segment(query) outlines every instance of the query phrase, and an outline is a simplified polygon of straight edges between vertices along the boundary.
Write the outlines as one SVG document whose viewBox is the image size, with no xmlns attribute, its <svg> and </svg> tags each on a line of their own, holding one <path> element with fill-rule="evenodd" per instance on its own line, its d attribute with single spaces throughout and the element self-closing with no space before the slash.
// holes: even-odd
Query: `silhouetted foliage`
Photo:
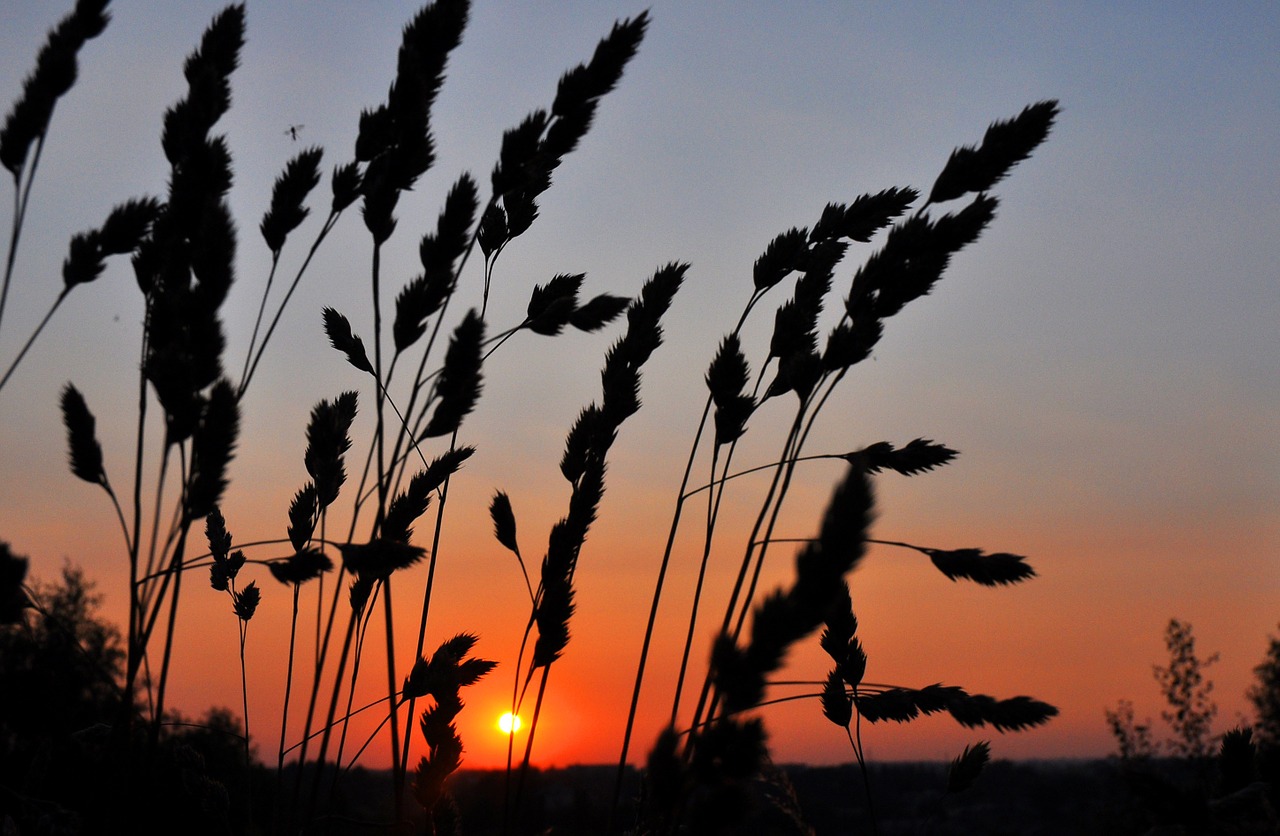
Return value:
<svg viewBox="0 0 1280 836">
<path fill-rule="evenodd" d="M 0 744 L 6 771 L 31 760 L 42 747 L 68 741 L 74 733 L 85 732 L 97 724 L 112 722 L 120 704 L 124 654 L 120 631 L 100 618 L 98 610 L 102 599 L 80 569 L 66 564 L 57 583 L 35 582 L 30 593 L 31 606 L 20 621 L 0 628 L 0 663 L 3 667 L 4 688 L 0 688 Z M 20 776 L 6 774 L 6 784 Z"/>
<path fill-rule="evenodd" d="M 25 557 L 14 555 L 7 543 L 0 542 L 0 625 L 7 625 L 20 621 L 24 610 L 30 604 L 23 589 L 23 583 L 26 578 L 29 562 Z"/>
<path fill-rule="evenodd" d="M 1253 670 L 1257 680 L 1248 690 L 1248 697 L 1256 711 L 1254 734 L 1259 743 L 1280 750 L 1280 637 L 1272 636 L 1268 640 L 1267 650 L 1264 659 Z"/>
<path fill-rule="evenodd" d="M 1188 757 L 1207 757 L 1213 749 L 1211 725 L 1218 708 L 1211 697 L 1213 683 L 1205 677 L 1204 671 L 1219 659 L 1216 652 L 1203 659 L 1196 654 L 1194 637 L 1190 623 L 1171 618 L 1165 632 L 1165 643 L 1170 655 L 1169 666 L 1154 666 L 1154 673 L 1169 707 L 1162 712 L 1162 717 L 1170 726 L 1174 734 L 1168 745 L 1173 754 Z"/>
<path fill-rule="evenodd" d="M 1143 723 L 1136 722 L 1132 701 L 1122 699 L 1115 710 L 1106 709 L 1104 713 L 1108 727 L 1117 741 L 1119 757 L 1123 760 L 1152 757 L 1156 751 L 1156 746 L 1151 737 L 1151 724 L 1149 720 Z"/>
<path fill-rule="evenodd" d="M 225 833 L 235 803 L 243 804 L 242 788 L 251 773 L 245 771 L 242 724 L 227 709 L 211 709 L 199 719 L 189 720 L 175 714 L 166 718 L 152 784 L 131 782 L 112 753 L 110 741 L 119 728 L 125 655 L 121 633 L 99 614 L 102 597 L 80 569 L 67 564 L 56 583 L 33 582 L 30 591 L 31 605 L 18 623 L 0 626 L 0 811 L 0 818 L 9 814 L 21 832 L 47 832 L 48 822 L 61 822 L 68 832 L 100 832 L 113 795 L 142 796 L 130 828 L 144 833 L 150 822 L 186 823 L 185 832 Z M 99 776 L 90 782 L 76 779 L 75 770 Z"/>
<path fill-rule="evenodd" d="M 1122 699 L 1115 710 L 1106 709 L 1104 713 L 1107 724 L 1116 740 L 1120 759 L 1149 758 L 1162 749 L 1174 757 L 1205 758 L 1214 750 L 1211 725 L 1218 708 L 1211 697 L 1213 682 L 1205 677 L 1205 670 L 1219 659 L 1216 653 L 1202 659 L 1196 654 L 1194 633 L 1190 624 L 1172 618 L 1166 627 L 1164 638 L 1170 659 L 1168 666 L 1154 665 L 1153 672 L 1167 707 L 1160 714 L 1172 733 L 1172 737 L 1162 741 L 1154 741 L 1151 721 L 1136 723 L 1133 702 Z"/>
</svg>

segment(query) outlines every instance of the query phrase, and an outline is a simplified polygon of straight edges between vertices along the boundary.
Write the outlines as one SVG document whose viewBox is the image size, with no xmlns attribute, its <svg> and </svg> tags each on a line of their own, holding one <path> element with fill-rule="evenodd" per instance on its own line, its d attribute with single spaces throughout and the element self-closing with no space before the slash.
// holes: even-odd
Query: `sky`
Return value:
<svg viewBox="0 0 1280 836">
<path fill-rule="evenodd" d="M 1171 617 L 1191 622 L 1202 657 L 1212 653 L 1219 733 L 1251 717 L 1244 693 L 1280 619 L 1280 276 L 1280 61 L 1280 10 L 1272 3 L 724 3 L 655 1 L 648 35 L 618 89 L 605 98 L 591 133 L 556 173 L 536 224 L 502 256 L 488 313 L 494 328 L 519 322 L 531 287 L 560 272 L 587 273 L 585 293 L 634 294 L 656 267 L 676 259 L 692 265 L 643 382 L 644 407 L 614 444 L 601 515 L 580 560 L 572 642 L 552 673 L 533 761 L 545 765 L 616 761 L 645 617 L 685 458 L 704 402 L 703 371 L 751 291 L 751 264 L 775 234 L 815 222 L 824 204 L 899 185 L 928 190 L 954 146 L 978 142 L 988 124 L 1050 97 L 1063 109 L 1049 141 L 995 190 L 1002 203 L 993 226 L 957 259 L 933 293 L 888 322 L 885 337 L 829 404 L 807 450 L 828 453 L 927 436 L 961 451 L 956 463 L 926 476 L 877 476 L 875 537 L 941 548 L 977 547 L 1026 555 L 1039 577 L 1000 590 L 950 582 L 915 553 L 876 547 L 850 579 L 871 681 L 916 687 L 939 682 L 1001 697 L 1029 694 L 1061 709 L 1046 727 L 1016 734 L 960 729 L 946 717 L 863 729 L 870 759 L 949 759 L 974 740 L 991 739 L 997 758 L 1096 757 L 1115 750 L 1102 714 L 1124 697 L 1160 728 L 1161 701 L 1151 666 L 1167 660 L 1161 633 Z M 486 364 L 486 392 L 459 439 L 479 449 L 452 485 L 428 631 L 428 650 L 460 631 L 480 636 L 475 652 L 500 667 L 470 691 L 459 725 L 470 766 L 496 766 L 506 754 L 495 720 L 510 696 L 528 599 L 517 565 L 493 537 L 485 508 L 496 489 L 512 496 L 524 555 L 535 563 L 569 496 L 557 468 L 565 430 L 597 390 L 611 331 L 546 339 L 524 334 Z M 106 496 L 68 473 L 58 403 L 63 385 L 74 381 L 94 411 L 113 482 L 130 484 L 141 299 L 126 262 L 115 260 L 98 282 L 74 292 L 0 397 L 0 536 L 45 579 L 70 560 L 98 581 L 108 615 L 123 621 L 127 574 L 119 530 Z M 181 64 L 220 3 L 120 3 L 106 32 L 81 52 L 81 81 L 59 104 L 42 158 L 0 335 L 0 361 L 7 365 L 56 294 L 67 241 L 129 196 L 163 193 L 166 170 L 158 139 L 163 110 L 182 94 Z M 223 310 L 230 366 L 239 368 L 271 258 L 255 229 L 283 163 L 306 144 L 324 146 L 324 170 L 350 159 L 359 111 L 384 101 L 409 3 L 254 2 L 225 130 L 237 167 L 231 204 L 241 229 L 237 284 Z M 588 56 L 613 22 L 645 8 L 622 2 L 493 3 L 477 3 L 433 115 L 439 162 L 402 203 L 384 261 L 386 298 L 416 271 L 417 239 L 433 225 L 449 184 L 467 169 L 485 186 L 504 130 L 552 99 L 559 74 Z M 370 339 L 369 241 L 357 214 L 347 213 L 306 276 L 243 407 L 243 435 L 222 510 L 237 542 L 284 537 L 287 504 L 303 481 L 304 426 L 313 403 L 358 386 L 367 418 L 374 394 L 324 339 L 319 310 L 333 305 Z M 198 577 L 183 590 L 171 701 L 187 714 L 240 702 L 237 630 L 228 600 Z M 260 755 L 275 755 L 291 596 L 257 566 L 265 599 L 247 634 L 248 705 Z M 668 708 L 699 547 L 691 529 L 681 537 L 643 697 L 633 759 L 648 751 Z M 776 761 L 850 762 L 847 739 L 806 699 L 764 711 Z M 8 108 L 56 11 L 53 4 L 0 2 L 0 97 Z M 743 480 L 714 556 L 708 596 L 722 606 L 762 484 Z M 803 469 L 783 521 L 790 537 L 811 536 L 841 467 L 828 462 Z M 399 676 L 412 655 L 423 570 L 396 587 Z M 759 413 L 736 462 L 769 462 L 783 409 Z M 819 681 L 828 669 L 814 639 L 792 653 L 780 679 Z M 283 263 L 294 271 L 320 220 L 314 216 L 286 247 Z M 772 323 L 769 307 L 746 331 L 755 370 Z M 372 651 L 359 696 L 385 695 L 386 675 Z M 479 260 L 463 274 L 462 305 L 479 304 Z M 838 290 L 875 245 L 855 249 L 836 275 Z M 787 583 L 790 558 L 776 552 L 765 585 Z M 712 638 L 703 630 L 693 653 L 700 672 Z M 353 462 L 365 453 L 369 426 L 360 422 Z M 373 746 L 366 762 L 385 763 L 385 746 Z"/>
</svg>

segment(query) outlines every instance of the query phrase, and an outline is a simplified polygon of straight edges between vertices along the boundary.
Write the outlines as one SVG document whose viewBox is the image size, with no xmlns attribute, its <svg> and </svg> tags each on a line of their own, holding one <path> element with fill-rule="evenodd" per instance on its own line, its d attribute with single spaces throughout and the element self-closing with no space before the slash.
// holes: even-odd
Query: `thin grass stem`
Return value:
<svg viewBox="0 0 1280 836">
<path fill-rule="evenodd" d="M 518 816 L 522 800 L 524 786 L 531 758 L 531 754 L 543 700 L 549 675 L 550 664 L 542 667 L 542 675 L 537 692 L 534 710 L 531 720 L 526 742 L 525 749 L 517 779 L 517 783 L 513 805 L 513 814 Z"/>
<path fill-rule="evenodd" d="M 29 171 L 25 164 L 14 174 L 15 188 L 15 212 L 3 284 L 0 288 L 0 322 L 2 322 L 15 263 L 18 245 L 24 224 L 26 212 L 29 206 L 31 190 L 42 153 L 48 127 L 37 136 Z M 23 197 L 18 198 L 19 191 Z"/>
<path fill-rule="evenodd" d="M 382 704 L 387 701 L 387 697 L 383 696 L 371 701 L 358 708 L 354 709 L 350 714 L 342 718 L 338 718 L 337 722 L 341 722 L 346 719 L 357 716 Z M 311 732 L 305 737 L 298 742 L 285 748 L 284 752 L 286 756 L 303 746 L 306 740 L 315 738 L 325 733 L 323 728 Z"/>
<path fill-rule="evenodd" d="M 276 250 L 272 254 L 271 265 L 269 269 L 259 306 L 255 319 L 241 375 L 241 386 L 236 388 L 242 392 L 242 387 L 247 379 L 250 365 L 254 351 L 270 292 L 279 263 L 280 251 Z"/>
<path fill-rule="evenodd" d="M 172 656 L 173 640 L 176 627 L 178 604 L 180 596 L 182 573 L 174 573 L 173 587 L 170 600 L 169 616 L 166 629 L 160 676 L 156 688 L 156 703 L 155 716 L 156 720 L 153 724 L 151 736 L 151 744 L 153 752 L 158 741 L 159 729 L 159 721 L 163 716 L 163 712 L 167 688 L 169 670 Z M 173 559 L 175 564 L 180 562 L 183 548 L 185 544 L 187 529 L 184 525 Z M 156 602 L 157 609 L 163 601 L 163 593 Z"/>
<path fill-rule="evenodd" d="M 331 212 L 289 287 L 265 334 L 252 363 L 247 365 L 247 371 L 242 375 L 242 379 L 237 388 L 237 399 L 242 398 L 251 380 L 288 303 L 321 244 L 336 224 L 341 213 Z"/>
<path fill-rule="evenodd" d="M 272 832 L 278 832 L 283 798 L 283 789 L 281 779 L 283 772 L 288 718 L 294 670 L 294 658 L 299 606 L 300 584 L 293 584 L 292 609 L 290 625 L 290 634 L 285 689 L 281 712 L 281 723 L 275 780 L 275 790 L 272 808 Z"/>
<path fill-rule="evenodd" d="M 252 786 L 251 773 L 252 768 L 250 718 L 247 699 L 247 676 L 245 656 L 245 648 L 247 637 L 247 621 L 238 618 L 239 636 L 239 650 L 242 687 L 242 707 L 244 722 L 245 787 L 246 808 L 252 811 L 251 790 Z"/>
<path fill-rule="evenodd" d="M 785 492 L 785 462 L 789 460 L 790 444 L 796 426 L 794 421 L 776 469 L 748 539 L 748 544 L 755 543 L 761 530 L 775 505 L 775 497 L 780 498 Z M 739 569 L 720 630 L 724 634 L 729 633 L 733 618 L 751 563 L 753 548 L 748 545 Z M 692 727 L 697 728 L 703 715 L 713 717 L 718 699 L 712 697 L 713 686 L 712 671 L 708 670 L 694 711 Z M 692 757 L 692 738 L 686 742 L 685 757 Z"/>
<path fill-rule="evenodd" d="M 427 578 L 423 594 L 418 634 L 413 657 L 415 661 L 423 656 L 428 618 L 433 590 L 435 573 L 442 534 L 444 512 L 446 508 L 451 477 L 447 475 L 440 487 L 433 529 L 432 544 L 428 561 Z M 406 765 L 405 775 L 401 777 L 402 781 L 407 780 L 407 767 L 416 701 L 416 697 L 411 697 L 408 702 L 408 708 L 400 758 L 402 763 Z M 450 451 L 456 449 L 457 432 L 455 429 L 450 442 Z"/>
<path fill-rule="evenodd" d="M 37 326 L 22 347 L 0 380 L 0 390 L 2 390 L 50 320 L 63 301 L 69 294 L 71 287 L 64 287 Z"/>
<path fill-rule="evenodd" d="M 13 173 L 14 186 L 13 205 L 13 214 L 8 251 L 6 257 L 6 267 L 0 287 L 0 322 L 2 319 L 9 288 L 16 261 L 17 247 L 21 232 L 22 226 L 23 205 L 21 200 L 22 184 L 21 176 L 25 169 L 25 165 Z"/>
<path fill-rule="evenodd" d="M 697 616 L 703 591 L 710 554 L 716 514 L 718 507 L 718 500 L 716 496 L 709 495 L 707 505 L 707 518 L 703 541 L 703 548 L 691 606 L 689 620 L 673 697 L 670 723 L 673 727 L 677 721 L 683 688 L 696 629 Z M 713 446 L 710 470 L 710 482 L 714 484 L 719 447 Z M 719 496 L 724 495 L 722 489 Z"/>
<path fill-rule="evenodd" d="M 363 648 L 378 590 L 378 583 L 360 616 L 357 631 L 349 684 L 347 688 L 347 701 L 343 716 L 339 722 L 341 728 L 338 746 L 334 760 L 335 766 L 341 766 L 349 727 L 349 719 L 352 715 L 352 707 L 354 703 L 354 695 L 363 655 Z M 330 786 L 330 799 L 334 797 L 340 775 L 336 772 Z M 342 687 L 341 676 L 335 680 L 335 692 Z"/>
<path fill-rule="evenodd" d="M 385 621 L 386 649 L 388 660 L 388 696 L 393 702 L 389 717 L 390 723 L 390 746 L 392 758 L 394 785 L 395 812 L 397 820 L 403 816 L 403 784 L 405 776 L 404 764 L 400 755 L 400 738 L 398 724 L 398 704 L 394 703 L 394 698 L 400 691 L 396 686 L 395 666 L 392 660 L 395 656 L 393 615 L 390 577 L 383 583 L 383 605 Z"/>
<path fill-rule="evenodd" d="M 626 764 L 646 668 L 661 599 L 685 500 L 685 496 L 703 434 L 711 414 L 712 398 L 708 395 L 694 437 L 679 488 L 666 543 L 659 568 L 637 669 L 615 780 L 614 792 L 606 832 L 612 833 L 626 771 Z M 738 334 L 755 306 L 764 293 L 757 289 L 750 297 L 732 333 Z"/>
<path fill-rule="evenodd" d="M 343 677 L 357 625 L 357 614 L 353 611 L 350 617 L 342 651 L 339 657 L 338 666 L 325 725 L 321 731 L 321 742 L 316 764 L 311 795 L 308 801 L 307 819 L 311 819 L 318 798 L 325 760 L 334 725 Z M 295 785 L 295 789 L 293 805 L 296 810 L 300 794 L 301 766 L 306 756 L 306 744 L 310 739 L 311 718 L 309 709 L 309 716 L 304 732 L 303 744 L 299 762 L 299 783 Z M 319 690 L 320 671 L 318 667 L 313 692 Z M 314 706 L 314 692 L 312 703 Z"/>
<path fill-rule="evenodd" d="M 878 824 L 874 804 L 874 795 L 871 787 L 869 773 L 866 763 L 861 736 L 861 714 L 855 710 L 854 729 L 854 734 L 851 738 L 863 780 L 863 785 L 867 800 L 869 816 L 871 820 L 873 836 L 879 836 Z M 848 726 L 846 730 L 848 735 Z"/>
</svg>

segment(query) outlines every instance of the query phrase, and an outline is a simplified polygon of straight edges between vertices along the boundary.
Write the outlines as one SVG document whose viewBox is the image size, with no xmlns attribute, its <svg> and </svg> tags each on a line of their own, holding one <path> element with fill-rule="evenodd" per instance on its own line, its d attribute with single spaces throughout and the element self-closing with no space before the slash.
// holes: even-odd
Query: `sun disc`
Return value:
<svg viewBox="0 0 1280 836">
<path fill-rule="evenodd" d="M 498 721 L 498 726 L 501 731 L 506 734 L 512 734 L 519 731 L 523 725 L 520 717 L 509 712 L 502 715 Z"/>
</svg>

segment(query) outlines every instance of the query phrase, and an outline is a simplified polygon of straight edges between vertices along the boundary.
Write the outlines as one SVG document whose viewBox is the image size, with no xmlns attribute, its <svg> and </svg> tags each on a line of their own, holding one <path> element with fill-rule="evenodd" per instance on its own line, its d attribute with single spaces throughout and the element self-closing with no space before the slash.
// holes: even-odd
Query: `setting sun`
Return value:
<svg viewBox="0 0 1280 836">
<path fill-rule="evenodd" d="M 503 714 L 498 720 L 497 724 L 500 730 L 506 734 L 512 734 L 519 731 L 522 727 L 522 722 L 520 717 L 509 712 Z"/>
</svg>

